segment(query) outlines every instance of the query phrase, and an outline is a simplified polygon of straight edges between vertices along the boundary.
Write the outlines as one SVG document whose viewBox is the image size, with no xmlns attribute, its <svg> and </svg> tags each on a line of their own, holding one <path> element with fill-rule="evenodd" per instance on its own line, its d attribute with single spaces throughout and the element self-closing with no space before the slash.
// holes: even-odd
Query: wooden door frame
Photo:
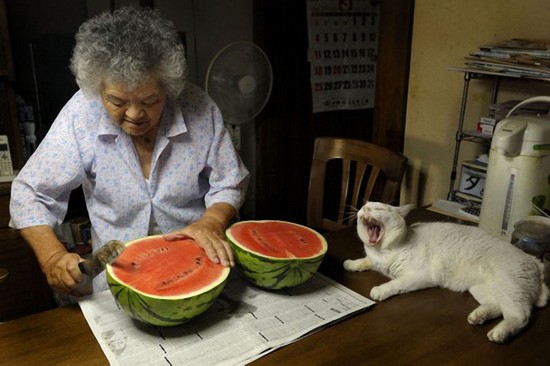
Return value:
<svg viewBox="0 0 550 366">
<path fill-rule="evenodd" d="M 405 132 L 406 109 L 412 36 L 412 29 L 414 10 L 414 0 L 381 0 L 380 5 L 379 32 L 374 116 L 373 141 L 398 151 L 403 152 Z"/>
</svg>

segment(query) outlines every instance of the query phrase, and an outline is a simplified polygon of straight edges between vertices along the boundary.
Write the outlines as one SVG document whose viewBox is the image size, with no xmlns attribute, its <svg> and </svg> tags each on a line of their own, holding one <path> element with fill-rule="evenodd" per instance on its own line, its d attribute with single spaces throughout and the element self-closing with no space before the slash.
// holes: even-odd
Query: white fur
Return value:
<svg viewBox="0 0 550 366">
<path fill-rule="evenodd" d="M 542 307 L 547 304 L 550 293 L 543 280 L 543 265 L 540 260 L 523 252 L 512 245 L 476 227 L 442 222 L 419 223 L 407 227 L 404 218 L 414 206 L 410 205 L 396 207 L 376 202 L 369 202 L 358 211 L 357 224 L 357 231 L 364 244 L 366 254 L 364 258 L 344 261 L 344 268 L 349 271 L 375 270 L 391 278 L 389 282 L 372 288 L 370 294 L 371 298 L 381 301 L 395 295 L 431 287 L 439 286 L 455 291 L 469 291 L 481 305 L 468 315 L 469 324 L 481 324 L 487 320 L 502 316 L 503 320 L 494 327 L 487 335 L 490 341 L 501 343 L 522 330 L 528 324 L 532 306 Z M 383 228 L 378 242 L 370 243 L 366 222 L 373 219 L 380 223 Z"/>
</svg>

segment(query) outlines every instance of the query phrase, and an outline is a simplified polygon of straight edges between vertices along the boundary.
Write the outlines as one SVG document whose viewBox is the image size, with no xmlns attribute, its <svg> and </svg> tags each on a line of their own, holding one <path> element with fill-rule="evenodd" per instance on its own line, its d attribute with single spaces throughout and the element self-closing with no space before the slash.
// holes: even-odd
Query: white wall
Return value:
<svg viewBox="0 0 550 366">
<path fill-rule="evenodd" d="M 455 133 L 458 121 L 464 74 L 447 70 L 448 66 L 463 65 L 465 55 L 484 43 L 496 40 L 514 38 L 541 38 L 550 39 L 550 0 L 416 0 L 415 8 L 407 110 L 405 145 L 404 152 L 410 160 L 411 168 L 406 179 L 406 186 L 401 201 L 425 205 L 447 196 L 455 143 Z M 465 122 L 466 128 L 473 129 L 480 116 L 487 115 L 491 83 L 476 80 L 471 82 L 469 107 Z M 501 100 L 518 97 L 522 98 L 543 93 L 550 95 L 550 83 L 544 88 L 530 84 L 505 84 L 504 93 Z M 461 158 L 473 159 L 480 149 L 479 145 L 463 141 L 461 149 Z"/>
</svg>

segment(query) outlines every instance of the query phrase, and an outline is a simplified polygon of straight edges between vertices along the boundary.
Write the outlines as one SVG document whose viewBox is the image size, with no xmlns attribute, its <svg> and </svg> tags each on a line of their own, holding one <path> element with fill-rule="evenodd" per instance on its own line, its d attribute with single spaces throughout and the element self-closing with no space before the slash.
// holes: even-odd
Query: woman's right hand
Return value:
<svg viewBox="0 0 550 366">
<path fill-rule="evenodd" d="M 21 234 L 33 250 L 50 287 L 57 292 L 74 295 L 78 296 L 78 291 L 74 291 L 83 279 L 78 264 L 82 259 L 77 253 L 69 253 L 66 248 L 57 238 L 52 228 L 45 225 L 38 226 L 31 226 L 19 230 Z"/>
<path fill-rule="evenodd" d="M 41 267 L 51 288 L 57 292 L 61 293 L 74 295 L 73 291 L 80 283 L 83 279 L 82 274 L 77 264 L 82 260 L 78 254 L 74 253 L 69 253 L 65 251 L 58 251 Z"/>
</svg>

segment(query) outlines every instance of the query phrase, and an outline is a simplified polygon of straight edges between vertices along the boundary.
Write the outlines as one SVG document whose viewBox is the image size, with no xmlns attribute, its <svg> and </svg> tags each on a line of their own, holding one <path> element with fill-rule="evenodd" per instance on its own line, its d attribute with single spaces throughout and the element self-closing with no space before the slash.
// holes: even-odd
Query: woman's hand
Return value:
<svg viewBox="0 0 550 366">
<path fill-rule="evenodd" d="M 190 225 L 184 228 L 165 235 L 163 236 L 167 240 L 179 240 L 187 238 L 193 239 L 203 249 L 210 260 L 215 263 L 220 263 L 226 266 L 234 266 L 234 260 L 232 251 L 229 244 L 224 237 L 224 230 L 220 228 L 220 224 L 210 219 L 201 218 L 201 219 Z"/>
<path fill-rule="evenodd" d="M 48 283 L 52 289 L 60 293 L 70 294 L 75 295 L 76 293 L 72 291 L 79 285 L 83 278 L 82 274 L 77 264 L 82 260 L 78 254 L 73 253 L 69 253 L 65 251 L 59 251 L 52 255 L 49 260 L 42 265 L 42 269 L 46 277 Z"/>
<path fill-rule="evenodd" d="M 65 247 L 57 238 L 52 228 L 44 225 L 34 226 L 21 229 L 20 232 L 23 237 L 31 247 L 35 253 L 41 268 L 46 277 L 48 283 L 53 290 L 62 293 L 70 294 L 78 296 L 78 291 L 74 291 L 75 289 L 83 279 L 83 277 L 78 267 L 78 263 L 82 260 L 78 254 L 74 253 L 68 253 Z"/>
<path fill-rule="evenodd" d="M 234 266 L 234 258 L 233 253 L 229 244 L 225 239 L 225 230 L 229 222 L 234 215 L 236 211 L 231 205 L 224 203 L 216 203 L 208 208 L 203 216 L 197 221 L 186 227 L 164 235 L 165 240 L 180 240 L 186 238 L 190 238 L 196 241 L 199 246 L 202 247 L 209 259 L 215 263 L 220 263 L 225 266 Z"/>
</svg>

